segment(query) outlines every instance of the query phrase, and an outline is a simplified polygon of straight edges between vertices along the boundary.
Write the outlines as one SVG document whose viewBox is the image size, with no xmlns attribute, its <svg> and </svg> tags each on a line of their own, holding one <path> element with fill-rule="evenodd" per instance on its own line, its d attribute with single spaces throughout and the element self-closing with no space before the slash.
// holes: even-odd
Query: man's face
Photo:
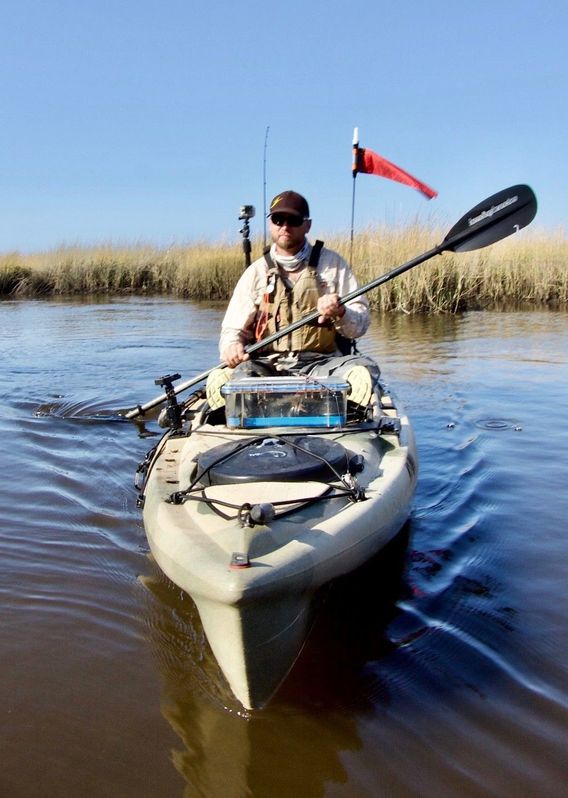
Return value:
<svg viewBox="0 0 568 798">
<path fill-rule="evenodd" d="M 286 255 L 295 255 L 303 246 L 305 237 L 310 229 L 311 225 L 311 220 L 303 220 L 299 217 L 292 214 L 284 213 L 274 213 L 270 218 L 270 228 L 272 240 L 276 244 L 277 250 Z M 298 220 L 302 221 L 299 226 L 294 226 L 294 222 Z"/>
</svg>

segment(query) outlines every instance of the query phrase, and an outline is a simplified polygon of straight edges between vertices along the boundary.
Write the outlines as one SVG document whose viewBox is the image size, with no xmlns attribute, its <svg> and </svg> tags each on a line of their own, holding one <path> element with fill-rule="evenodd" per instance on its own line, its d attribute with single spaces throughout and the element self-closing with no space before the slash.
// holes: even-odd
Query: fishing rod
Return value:
<svg viewBox="0 0 568 798">
<path fill-rule="evenodd" d="M 339 304 L 344 305 L 371 290 L 380 286 L 412 268 L 444 252 L 465 252 L 485 247 L 517 232 L 529 224 L 534 219 L 537 209 L 536 195 L 528 185 L 519 184 L 494 194 L 471 209 L 452 227 L 440 244 L 340 298 Z M 321 314 L 316 310 L 272 335 L 246 347 L 244 352 L 251 354 L 265 347 L 305 325 L 315 322 Z M 165 393 L 144 404 L 132 409 L 125 414 L 126 419 L 133 419 L 166 401 L 169 397 Z M 176 395 L 204 380 L 216 369 L 226 367 L 226 363 L 222 362 L 189 380 L 177 386 L 173 390 Z"/>
<path fill-rule="evenodd" d="M 266 176 L 267 150 L 268 137 L 270 126 L 266 127 L 265 135 L 263 157 L 263 217 L 264 221 L 263 234 L 263 251 L 266 247 L 267 235 L 267 225 L 266 221 L 267 217 L 267 204 L 266 187 L 267 183 Z"/>
<path fill-rule="evenodd" d="M 244 222 L 240 232 L 243 237 L 242 245 L 245 258 L 245 268 L 251 265 L 251 254 L 250 229 L 249 220 L 255 216 L 255 209 L 253 205 L 244 205 L 240 207 L 239 220 Z M 263 237 L 263 249 L 266 248 L 266 177 L 266 158 L 268 135 L 270 127 L 268 125 L 265 132 L 263 160 L 263 216 L 264 220 Z"/>
</svg>

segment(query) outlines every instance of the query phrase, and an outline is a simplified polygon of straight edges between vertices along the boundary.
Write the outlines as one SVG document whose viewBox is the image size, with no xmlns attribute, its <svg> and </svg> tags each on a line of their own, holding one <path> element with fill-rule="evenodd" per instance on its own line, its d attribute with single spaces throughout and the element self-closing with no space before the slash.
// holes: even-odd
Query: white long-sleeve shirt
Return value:
<svg viewBox="0 0 568 798">
<path fill-rule="evenodd" d="M 228 306 L 222 323 L 219 347 L 221 356 L 228 345 L 239 341 L 245 345 L 254 341 L 254 324 L 257 312 L 267 287 L 268 265 L 262 256 L 248 267 L 238 281 Z M 321 251 L 317 269 L 318 274 L 327 289 L 326 293 L 335 293 L 344 296 L 356 289 L 358 285 L 352 270 L 345 260 L 337 253 L 324 247 Z M 356 339 L 364 335 L 369 325 L 369 308 L 366 296 L 361 296 L 345 304 L 345 315 L 334 323 L 336 330 L 347 338 Z"/>
</svg>

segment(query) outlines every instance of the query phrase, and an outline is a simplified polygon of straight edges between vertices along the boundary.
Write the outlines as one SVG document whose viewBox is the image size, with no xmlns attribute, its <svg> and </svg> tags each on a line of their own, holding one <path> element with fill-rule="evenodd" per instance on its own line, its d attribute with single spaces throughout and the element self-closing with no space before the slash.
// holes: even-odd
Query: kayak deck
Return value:
<svg viewBox="0 0 568 798">
<path fill-rule="evenodd" d="M 322 586 L 362 565 L 392 539 L 407 519 L 416 478 L 416 452 L 409 420 L 398 411 L 390 396 L 383 396 L 370 419 L 336 428 L 233 430 L 211 423 L 199 400 L 191 408 L 193 417 L 183 431 L 166 433 L 150 458 L 141 494 L 146 532 L 153 556 L 164 573 L 195 600 L 210 646 L 234 694 L 247 709 L 265 705 L 289 671 L 300 652 L 310 628 L 314 597 Z M 283 461 L 294 453 L 300 468 L 317 475 L 312 479 L 277 478 Z M 230 471 L 236 458 L 237 477 L 249 469 L 251 473 L 240 482 Z M 322 452 L 331 454 L 322 465 Z"/>
</svg>

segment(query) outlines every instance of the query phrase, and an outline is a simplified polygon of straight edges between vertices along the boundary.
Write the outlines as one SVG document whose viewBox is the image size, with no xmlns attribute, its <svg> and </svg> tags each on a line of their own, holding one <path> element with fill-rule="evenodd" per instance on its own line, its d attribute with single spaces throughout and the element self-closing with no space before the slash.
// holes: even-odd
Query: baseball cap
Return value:
<svg viewBox="0 0 568 798">
<path fill-rule="evenodd" d="M 305 219 L 309 219 L 309 207 L 305 198 L 296 192 L 288 190 L 276 195 L 273 199 L 270 205 L 270 209 L 268 217 L 275 213 L 287 213 L 296 215 Z"/>
</svg>

